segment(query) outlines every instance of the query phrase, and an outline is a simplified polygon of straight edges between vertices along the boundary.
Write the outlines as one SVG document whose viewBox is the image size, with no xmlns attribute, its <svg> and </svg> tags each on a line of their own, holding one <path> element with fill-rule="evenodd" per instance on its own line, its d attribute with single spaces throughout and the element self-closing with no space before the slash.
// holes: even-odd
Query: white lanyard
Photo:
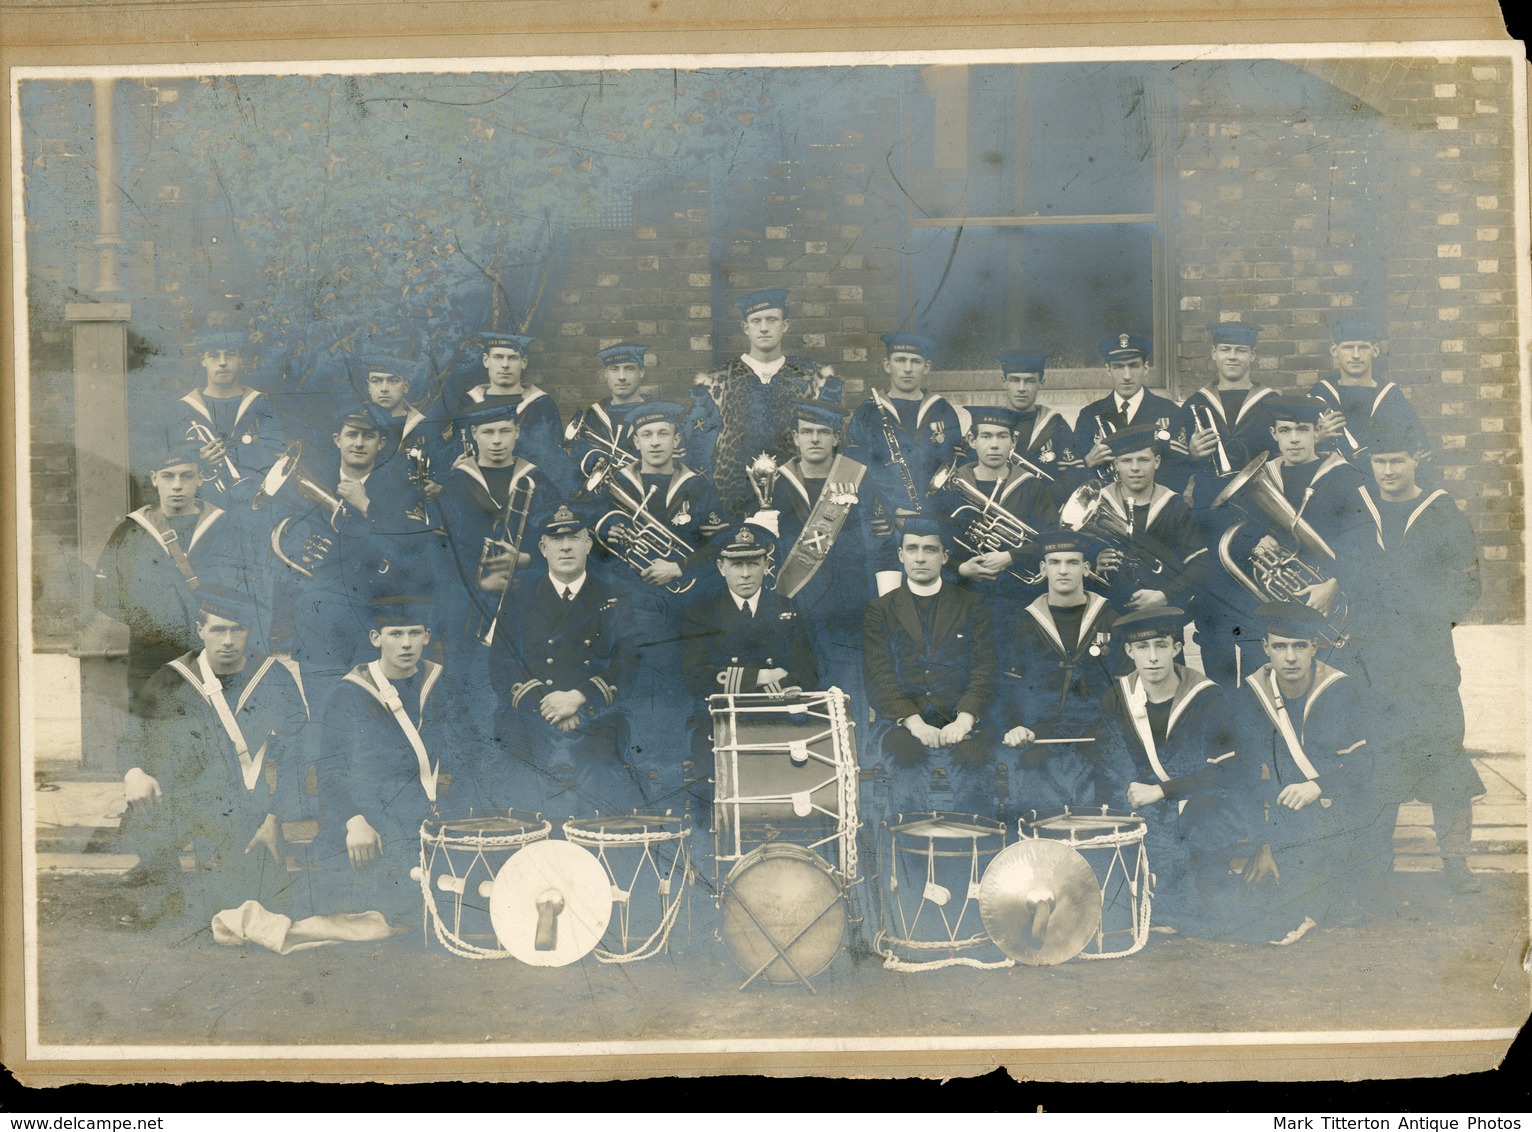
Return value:
<svg viewBox="0 0 1532 1132">
<path fill-rule="evenodd" d="M 383 674 L 380 661 L 372 661 L 366 667 L 375 684 L 373 694 L 384 707 L 391 712 L 400 727 L 416 758 L 420 784 L 433 805 L 437 799 L 437 779 L 439 771 L 439 763 L 433 768 L 418 729 L 407 713 L 398 692 Z M 430 686 L 434 681 L 434 674 L 428 677 L 421 694 L 422 709 Z"/>
<path fill-rule="evenodd" d="M 258 782 L 269 740 L 269 735 L 252 757 L 247 742 L 234 713 L 228 705 L 222 683 L 212 671 L 205 651 L 198 654 L 198 673 L 194 674 L 179 661 L 172 662 L 213 708 L 221 724 L 234 746 L 247 792 L 253 792 Z M 274 661 L 269 657 L 252 678 L 241 698 L 241 707 Z"/>
<path fill-rule="evenodd" d="M 1297 734 L 1278 688 L 1276 673 L 1272 670 L 1270 674 L 1270 700 L 1264 693 L 1258 681 L 1251 681 L 1252 689 L 1283 739 L 1295 764 L 1309 781 L 1319 778 L 1318 772 L 1303 750 Z"/>
</svg>

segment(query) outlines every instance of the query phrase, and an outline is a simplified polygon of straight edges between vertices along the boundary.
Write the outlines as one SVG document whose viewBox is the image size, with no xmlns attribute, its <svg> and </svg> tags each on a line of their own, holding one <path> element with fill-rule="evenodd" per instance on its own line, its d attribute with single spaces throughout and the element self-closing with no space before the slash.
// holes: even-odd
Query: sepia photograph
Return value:
<svg viewBox="0 0 1532 1132">
<path fill-rule="evenodd" d="M 895 1076 L 992 1071 L 1059 1080 L 1409 1077 L 1492 1068 L 1529 1016 L 1524 423 L 1529 282 L 1525 55 L 1519 42 L 336 60 L 10 67 L 18 613 L 21 1002 L 27 1063 L 131 1079 L 348 1076 L 565 1080 L 723 1073 Z"/>
</svg>

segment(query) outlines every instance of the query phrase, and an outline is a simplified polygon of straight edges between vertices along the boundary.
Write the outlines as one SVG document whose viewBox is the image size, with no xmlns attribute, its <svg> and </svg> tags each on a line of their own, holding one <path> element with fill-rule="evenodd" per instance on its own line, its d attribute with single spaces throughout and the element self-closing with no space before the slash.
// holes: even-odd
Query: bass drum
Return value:
<svg viewBox="0 0 1532 1132">
<path fill-rule="evenodd" d="M 721 935 L 726 946 L 749 975 L 741 990 L 759 978 L 777 986 L 800 982 L 813 991 L 810 980 L 830 966 L 844 944 L 848 919 L 848 903 L 844 884 L 829 864 L 814 851 L 790 843 L 770 843 L 757 848 L 738 861 L 725 880 L 721 900 Z"/>
</svg>

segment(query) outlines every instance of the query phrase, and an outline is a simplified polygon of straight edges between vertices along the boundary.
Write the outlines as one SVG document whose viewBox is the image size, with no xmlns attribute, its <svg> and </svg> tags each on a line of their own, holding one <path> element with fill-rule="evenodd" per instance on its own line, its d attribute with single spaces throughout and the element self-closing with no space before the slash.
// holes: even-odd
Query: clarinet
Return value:
<svg viewBox="0 0 1532 1132">
<path fill-rule="evenodd" d="M 900 442 L 889 413 L 882 405 L 878 406 L 885 442 L 889 450 L 890 457 L 900 470 L 902 486 L 913 510 L 918 513 L 922 510 L 920 493 L 902 453 Z"/>
</svg>

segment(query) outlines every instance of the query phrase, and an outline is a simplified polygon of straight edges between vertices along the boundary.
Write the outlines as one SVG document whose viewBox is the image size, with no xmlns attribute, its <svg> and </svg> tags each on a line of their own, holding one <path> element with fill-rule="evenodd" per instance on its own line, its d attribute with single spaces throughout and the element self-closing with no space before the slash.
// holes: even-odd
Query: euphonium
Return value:
<svg viewBox="0 0 1532 1132">
<path fill-rule="evenodd" d="M 617 505 L 594 524 L 594 536 L 605 549 L 638 573 L 659 560 L 676 562 L 695 554 L 695 549 L 674 533 L 647 508 L 652 489 L 640 500 L 615 479 L 615 467 L 602 458 L 585 482 L 586 494 L 604 492 Z M 677 594 L 688 592 L 696 582 L 688 578 L 671 583 L 666 588 Z"/>
<path fill-rule="evenodd" d="M 314 569 L 321 564 L 335 542 L 329 535 L 338 532 L 338 521 L 350 513 L 343 499 L 311 477 L 301 466 L 302 441 L 293 441 L 265 475 L 251 503 L 251 509 L 256 511 L 290 485 L 293 493 L 317 506 L 321 513 L 319 517 L 330 533 L 321 530 L 305 536 L 300 555 L 302 564 L 283 550 L 283 540 L 294 521 L 308 516 L 287 515 L 274 526 L 269 543 L 277 558 L 290 568 L 308 578 L 314 578 Z M 387 559 L 379 559 L 376 569 L 378 573 L 386 573 L 391 566 Z"/>
<path fill-rule="evenodd" d="M 1222 565 L 1249 593 L 1263 601 L 1306 601 L 1300 590 L 1330 581 L 1332 577 L 1299 556 L 1305 554 L 1322 562 L 1335 563 L 1336 553 L 1290 503 L 1273 482 L 1261 473 L 1269 455 L 1262 452 L 1229 482 L 1210 505 L 1215 508 L 1233 502 L 1252 517 L 1248 504 L 1265 514 L 1280 531 L 1289 535 L 1296 546 L 1284 545 L 1282 538 L 1276 551 L 1251 550 L 1247 569 L 1235 560 L 1231 545 L 1249 520 L 1243 518 L 1229 527 L 1220 538 L 1217 551 Z M 1348 611 L 1344 595 L 1340 595 L 1324 615 L 1330 632 L 1325 639 L 1337 647 L 1347 640 L 1341 629 Z"/>
<path fill-rule="evenodd" d="M 980 555 L 992 552 L 1019 552 L 1036 539 L 1037 532 L 969 482 L 956 475 L 959 466 L 955 460 L 944 465 L 932 478 L 928 496 L 950 487 L 967 501 L 953 510 L 953 520 L 971 514 L 962 533 L 956 536 L 957 543 L 971 554 Z M 1005 571 L 1026 584 L 1034 584 L 1037 579 L 1015 569 Z"/>
</svg>

